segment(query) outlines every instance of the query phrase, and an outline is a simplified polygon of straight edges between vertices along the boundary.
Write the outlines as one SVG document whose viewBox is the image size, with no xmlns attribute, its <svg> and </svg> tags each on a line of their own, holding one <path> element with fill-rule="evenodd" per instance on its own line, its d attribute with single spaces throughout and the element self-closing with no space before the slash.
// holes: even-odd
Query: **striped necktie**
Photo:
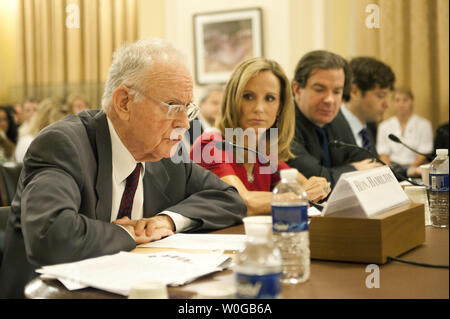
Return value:
<svg viewBox="0 0 450 319">
<path fill-rule="evenodd" d="M 359 134 L 362 138 L 363 144 L 363 148 L 368 149 L 366 150 L 371 150 L 371 146 L 372 148 L 370 137 L 368 132 L 366 128 L 363 128 L 359 133 Z"/>
<path fill-rule="evenodd" d="M 121 201 L 117 219 L 124 218 L 122 217 L 127 217 L 131 219 L 131 215 L 133 204 L 135 194 L 139 180 L 139 175 L 141 170 L 142 164 L 138 163 L 132 173 L 128 176 L 126 180 L 126 184 Z"/>
</svg>

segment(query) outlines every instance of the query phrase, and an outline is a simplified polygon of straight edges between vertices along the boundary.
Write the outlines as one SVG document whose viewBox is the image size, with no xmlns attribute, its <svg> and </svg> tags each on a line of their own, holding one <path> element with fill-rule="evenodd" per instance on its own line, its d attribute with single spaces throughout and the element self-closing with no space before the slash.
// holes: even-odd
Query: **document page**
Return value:
<svg viewBox="0 0 450 319">
<path fill-rule="evenodd" d="M 118 294 L 128 296 L 131 288 L 136 283 L 142 281 L 157 281 L 172 286 L 182 285 L 202 276 L 225 269 L 231 261 L 231 258 L 219 253 L 192 253 L 170 252 L 162 252 L 147 254 L 138 254 L 126 252 L 121 252 L 117 254 L 88 259 L 82 261 L 71 263 L 47 266 L 37 270 L 38 273 L 52 276 L 59 279 L 63 282 L 68 280 L 74 283 L 79 283 L 79 286 L 87 286 L 96 288 Z"/>
<path fill-rule="evenodd" d="M 167 237 L 158 241 L 147 243 L 138 247 L 151 247 L 168 248 L 210 250 L 243 250 L 245 247 L 246 235 L 222 234 L 189 234 L 179 233 Z"/>
</svg>

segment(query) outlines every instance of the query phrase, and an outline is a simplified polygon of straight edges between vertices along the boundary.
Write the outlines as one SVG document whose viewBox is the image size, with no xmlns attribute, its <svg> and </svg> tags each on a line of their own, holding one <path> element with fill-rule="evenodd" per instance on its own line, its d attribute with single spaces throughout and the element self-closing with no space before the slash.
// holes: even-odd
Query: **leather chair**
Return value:
<svg viewBox="0 0 450 319">
<path fill-rule="evenodd" d="M 16 192 L 17 184 L 23 165 L 22 163 L 6 163 L 1 165 L 0 166 L 0 206 L 10 206 L 12 200 Z"/>
</svg>

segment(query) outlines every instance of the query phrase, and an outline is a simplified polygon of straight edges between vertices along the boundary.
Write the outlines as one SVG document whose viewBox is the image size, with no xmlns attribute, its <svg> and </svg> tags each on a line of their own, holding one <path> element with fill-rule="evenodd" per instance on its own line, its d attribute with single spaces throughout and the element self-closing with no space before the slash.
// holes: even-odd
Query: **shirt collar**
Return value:
<svg viewBox="0 0 450 319">
<path fill-rule="evenodd" d="M 362 123 L 361 122 L 345 105 L 346 104 L 342 104 L 341 109 L 344 116 L 349 123 L 351 129 L 354 135 L 357 136 L 362 129 L 366 128 L 366 125 Z"/>
<path fill-rule="evenodd" d="M 116 182 L 119 183 L 123 182 L 133 171 L 136 168 L 137 162 L 132 155 L 124 145 L 117 134 L 113 125 L 109 118 L 107 117 L 108 126 L 111 139 L 112 163 L 112 168 L 114 177 Z M 141 169 L 142 176 L 146 169 Z"/>
</svg>

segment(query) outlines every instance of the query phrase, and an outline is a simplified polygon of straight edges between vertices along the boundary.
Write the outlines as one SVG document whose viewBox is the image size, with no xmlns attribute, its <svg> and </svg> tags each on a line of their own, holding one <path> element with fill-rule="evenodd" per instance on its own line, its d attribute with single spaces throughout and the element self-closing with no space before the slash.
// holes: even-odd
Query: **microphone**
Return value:
<svg viewBox="0 0 450 319">
<path fill-rule="evenodd" d="M 415 153 L 426 157 L 429 162 L 433 161 L 433 157 L 428 154 L 425 154 L 417 151 L 401 141 L 397 136 L 393 134 L 389 134 L 388 137 L 390 140 L 396 143 L 398 143 L 404 146 L 410 150 Z"/>
<path fill-rule="evenodd" d="M 334 140 L 330 142 L 329 141 L 329 146 L 340 147 L 348 147 L 353 148 L 364 151 L 365 152 L 371 155 L 371 157 L 375 159 L 377 161 L 386 166 L 389 166 L 384 162 L 375 154 L 369 150 L 366 149 L 358 146 L 359 145 L 349 144 L 338 140 Z M 416 186 L 423 186 L 398 173 L 392 169 L 390 170 L 395 174 L 396 178 L 402 181 L 407 181 Z"/>
<path fill-rule="evenodd" d="M 246 147 L 244 146 L 240 146 L 224 140 L 220 141 L 214 141 L 215 145 L 216 148 L 222 151 L 227 150 L 233 150 L 234 148 L 241 149 L 251 152 L 257 155 L 261 158 L 265 159 L 266 163 L 262 164 L 268 165 L 275 174 L 281 179 L 281 177 L 277 168 L 272 165 L 265 155 L 251 148 Z M 324 206 L 314 202 L 308 199 L 308 203 L 316 208 L 320 211 L 324 210 Z"/>
<path fill-rule="evenodd" d="M 272 165 L 265 155 L 251 148 L 246 147 L 244 146 L 240 146 L 224 140 L 220 141 L 214 141 L 215 145 L 216 148 L 223 151 L 224 150 L 233 150 L 233 148 L 242 149 L 253 153 L 264 159 L 267 163 L 262 163 L 269 166 L 273 172 L 274 172 L 280 177 L 279 173 L 277 168 Z"/>
</svg>

